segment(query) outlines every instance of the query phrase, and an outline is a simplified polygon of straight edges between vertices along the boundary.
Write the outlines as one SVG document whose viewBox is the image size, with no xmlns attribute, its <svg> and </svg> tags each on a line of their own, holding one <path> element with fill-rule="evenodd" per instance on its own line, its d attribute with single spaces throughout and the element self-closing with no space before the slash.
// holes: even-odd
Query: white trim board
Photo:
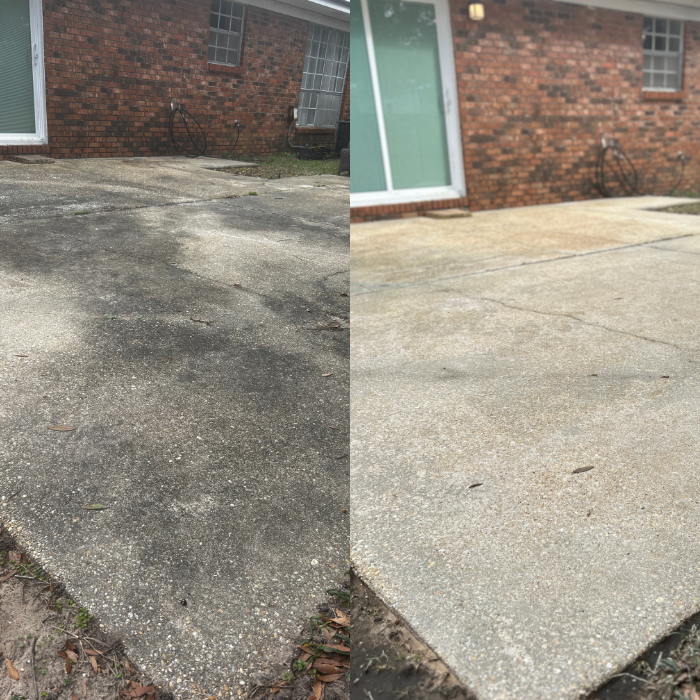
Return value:
<svg viewBox="0 0 700 700">
<path fill-rule="evenodd" d="M 462 198 L 467 195 L 462 147 L 461 118 L 459 110 L 457 79 L 454 56 L 454 45 L 449 0 L 435 0 L 436 10 L 436 27 L 437 31 L 446 125 L 446 131 L 451 177 L 451 189 L 456 190 Z"/>
<path fill-rule="evenodd" d="M 678 2 L 666 2 L 666 0 L 554 0 L 560 3 L 586 6 L 590 8 L 606 9 L 655 17 L 694 21 L 700 22 L 700 9 L 697 0 L 689 0 Z"/>
<path fill-rule="evenodd" d="M 308 0 L 315 4 L 321 5 L 325 7 L 336 9 L 347 14 L 350 14 L 349 1 L 344 0 L 336 2 L 332 2 L 327 0 Z"/>
<path fill-rule="evenodd" d="M 360 0 L 369 68 L 375 106 L 383 168 L 386 188 L 388 192 L 393 191 L 393 180 L 390 162 L 382 102 L 375 56 L 373 34 L 370 22 L 368 0 Z"/>
<path fill-rule="evenodd" d="M 311 0 L 248 0 L 243 3 L 253 7 L 257 7 L 300 19 L 309 21 L 316 24 L 348 32 L 350 31 L 349 8 L 345 8 L 329 3 L 322 3 Z"/>
<path fill-rule="evenodd" d="M 48 136 L 45 87 L 43 21 L 42 0 L 29 0 L 33 68 L 32 72 L 33 78 L 35 121 L 35 134 L 18 134 L 0 133 L 0 146 L 13 146 L 44 145 L 48 143 Z"/>
<path fill-rule="evenodd" d="M 353 208 L 419 202 L 440 201 L 454 199 L 459 199 L 465 196 L 464 192 L 450 186 L 440 187 L 416 188 L 374 192 L 364 192 L 350 193 L 350 206 Z"/>
</svg>

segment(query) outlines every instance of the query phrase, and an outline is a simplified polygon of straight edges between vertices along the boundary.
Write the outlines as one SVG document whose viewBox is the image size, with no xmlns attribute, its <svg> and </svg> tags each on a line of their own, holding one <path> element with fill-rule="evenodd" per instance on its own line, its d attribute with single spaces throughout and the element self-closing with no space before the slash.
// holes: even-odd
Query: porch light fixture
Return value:
<svg viewBox="0 0 700 700">
<path fill-rule="evenodd" d="M 484 8 L 483 4 L 479 3 L 469 4 L 468 11 L 469 9 L 469 16 L 470 20 L 475 21 L 480 21 L 484 19 Z"/>
</svg>

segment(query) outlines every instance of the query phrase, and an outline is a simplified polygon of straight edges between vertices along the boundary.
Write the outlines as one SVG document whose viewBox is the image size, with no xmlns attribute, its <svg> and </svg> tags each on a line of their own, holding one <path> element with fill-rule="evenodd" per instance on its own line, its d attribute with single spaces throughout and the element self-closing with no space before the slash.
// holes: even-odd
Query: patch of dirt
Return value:
<svg viewBox="0 0 700 700">
<path fill-rule="evenodd" d="M 351 654 L 351 700 L 447 700 L 475 700 L 473 696 L 442 661 L 406 624 L 403 620 L 387 607 L 361 579 L 353 573 L 351 580 L 351 609 L 353 637 L 354 642 Z"/>
<path fill-rule="evenodd" d="M 155 688 L 126 657 L 120 640 L 104 631 L 95 617 L 75 603 L 63 587 L 55 582 L 23 553 L 15 541 L 0 525 L 0 698 L 8 700 L 103 700 L 142 697 L 148 700 L 172 700 L 172 695 Z"/>
<path fill-rule="evenodd" d="M 665 211 L 674 213 L 678 213 L 694 215 L 700 215 L 700 203 L 691 203 L 693 204 L 688 204 L 672 206 L 659 211 Z"/>
<path fill-rule="evenodd" d="M 330 589 L 328 600 L 318 606 L 318 614 L 310 619 L 293 647 L 286 649 L 279 660 L 269 660 L 270 671 L 253 679 L 253 683 L 245 696 L 244 700 L 350 700 L 349 676 L 350 672 L 350 627 L 349 606 L 350 600 L 349 583 L 345 582 L 337 589 Z"/>
<path fill-rule="evenodd" d="M 626 669 L 598 690 L 589 695 L 588 700 L 670 700 L 675 699 L 700 700 L 700 613 L 687 620 L 674 632 L 661 641 Z"/>
<path fill-rule="evenodd" d="M 353 647 L 351 657 L 351 700 L 475 700 L 474 695 L 469 692 L 431 649 L 354 574 L 351 579 Z M 700 612 L 687 620 L 677 629 L 603 686 L 587 696 L 585 700 L 700 700 Z"/>
</svg>

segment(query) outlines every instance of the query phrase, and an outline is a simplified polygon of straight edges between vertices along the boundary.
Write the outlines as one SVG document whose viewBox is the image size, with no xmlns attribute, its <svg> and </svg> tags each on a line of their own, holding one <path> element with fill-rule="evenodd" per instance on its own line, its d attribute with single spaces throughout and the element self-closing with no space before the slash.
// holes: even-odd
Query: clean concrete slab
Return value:
<svg viewBox="0 0 700 700">
<path fill-rule="evenodd" d="M 425 217 L 359 225 L 353 229 L 352 246 L 354 293 L 400 284 L 413 284 L 427 280 L 514 266 L 664 239 L 667 235 L 667 225 L 670 221 L 675 237 L 698 232 L 696 217 L 679 215 L 654 209 L 694 200 L 663 197 L 644 197 L 625 200 L 600 200 L 483 212 L 473 218 L 439 222 Z M 400 246 L 400 265 L 396 265 L 395 246 Z"/>
<path fill-rule="evenodd" d="M 633 198 L 481 213 L 462 221 L 402 221 L 353 227 L 352 446 L 353 560 L 360 574 L 412 625 L 481 700 L 565 700 L 594 689 L 700 607 L 700 461 L 698 429 L 700 422 L 700 258 L 694 250 L 700 237 L 700 218 L 652 211 L 676 201 L 666 198 Z"/>
<path fill-rule="evenodd" d="M 0 161 L 0 517 L 34 556 L 113 632 L 124 637 L 128 653 L 178 698 L 234 695 L 248 687 L 251 677 L 284 651 L 330 588 L 342 580 L 347 563 L 349 504 L 348 180 L 340 177 L 276 180 L 277 186 L 184 164 L 181 170 L 148 159 L 58 162 L 37 168 Z M 61 423 L 75 428 L 68 433 L 49 430 Z M 95 502 L 109 507 L 101 512 L 83 509 Z"/>
</svg>

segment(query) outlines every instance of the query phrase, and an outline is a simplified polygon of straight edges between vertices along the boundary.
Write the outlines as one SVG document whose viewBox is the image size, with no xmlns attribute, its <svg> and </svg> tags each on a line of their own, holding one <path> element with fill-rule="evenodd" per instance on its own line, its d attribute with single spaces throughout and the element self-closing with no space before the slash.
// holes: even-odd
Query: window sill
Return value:
<svg viewBox="0 0 700 700">
<path fill-rule="evenodd" d="M 238 75 L 236 74 L 241 74 L 245 71 L 242 66 L 233 66 L 229 65 L 212 63 L 207 63 L 207 70 L 210 72 L 215 72 L 231 74 Z"/>
<path fill-rule="evenodd" d="M 646 90 L 641 92 L 643 101 L 655 101 L 678 102 L 685 100 L 686 95 L 685 91 L 656 91 Z"/>
<path fill-rule="evenodd" d="M 0 134 L 0 147 L 7 146 L 27 146 L 48 145 L 48 138 L 35 135 L 9 134 Z"/>
<path fill-rule="evenodd" d="M 320 127 L 300 126 L 296 126 L 296 130 L 301 132 L 302 131 L 305 133 L 315 133 L 324 134 L 335 133 L 335 127 Z"/>
</svg>

